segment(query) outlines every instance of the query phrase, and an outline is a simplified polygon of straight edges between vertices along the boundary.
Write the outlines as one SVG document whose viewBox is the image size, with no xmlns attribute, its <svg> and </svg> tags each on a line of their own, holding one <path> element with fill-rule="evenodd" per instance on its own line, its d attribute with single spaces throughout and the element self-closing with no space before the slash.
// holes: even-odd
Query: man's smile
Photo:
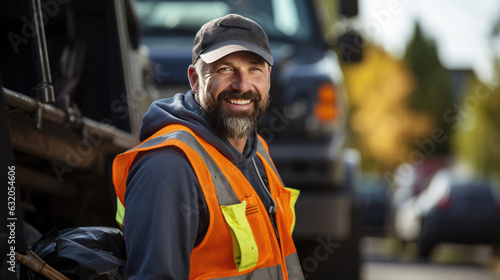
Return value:
<svg viewBox="0 0 500 280">
<path fill-rule="evenodd" d="M 248 104 L 253 101 L 249 99 L 226 99 L 226 101 L 232 104 L 244 105 Z"/>
</svg>

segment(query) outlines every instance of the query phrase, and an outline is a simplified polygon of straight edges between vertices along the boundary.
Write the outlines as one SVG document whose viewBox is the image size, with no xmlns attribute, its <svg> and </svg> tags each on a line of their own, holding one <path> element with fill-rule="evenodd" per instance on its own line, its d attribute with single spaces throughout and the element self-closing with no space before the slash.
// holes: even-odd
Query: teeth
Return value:
<svg viewBox="0 0 500 280">
<path fill-rule="evenodd" d="M 227 101 L 231 102 L 229 103 L 241 105 L 249 104 L 251 101 L 252 100 L 238 99 L 232 99 Z"/>
</svg>

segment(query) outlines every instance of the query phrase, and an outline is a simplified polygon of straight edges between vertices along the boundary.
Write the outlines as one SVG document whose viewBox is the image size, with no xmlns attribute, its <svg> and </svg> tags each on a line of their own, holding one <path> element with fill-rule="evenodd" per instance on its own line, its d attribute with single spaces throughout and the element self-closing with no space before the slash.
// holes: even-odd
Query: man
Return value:
<svg viewBox="0 0 500 280">
<path fill-rule="evenodd" d="M 267 151 L 267 146 L 255 131 L 269 103 L 270 73 L 273 62 L 267 36 L 261 27 L 251 20 L 237 15 L 231 14 L 206 23 L 196 35 L 188 75 L 192 91 L 154 102 L 144 117 L 140 132 L 141 145 L 116 157 L 113 167 L 113 178 L 120 205 L 126 208 L 123 222 L 127 253 L 126 277 L 132 279 L 304 279 L 291 236 L 295 220 L 293 207 L 299 192 L 284 188 Z"/>
</svg>

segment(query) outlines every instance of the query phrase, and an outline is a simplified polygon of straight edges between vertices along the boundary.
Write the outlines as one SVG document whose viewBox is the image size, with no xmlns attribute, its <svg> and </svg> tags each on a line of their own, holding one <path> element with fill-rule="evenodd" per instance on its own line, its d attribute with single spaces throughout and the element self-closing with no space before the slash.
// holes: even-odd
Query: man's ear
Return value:
<svg viewBox="0 0 500 280">
<path fill-rule="evenodd" d="M 194 92 L 198 92 L 199 90 L 199 77 L 197 72 L 196 71 L 194 66 L 192 65 L 191 64 L 188 68 L 188 77 L 191 88 L 193 91 Z"/>
<path fill-rule="evenodd" d="M 272 68 L 273 67 L 269 66 L 268 73 L 268 82 L 269 88 L 271 85 L 271 72 Z"/>
</svg>

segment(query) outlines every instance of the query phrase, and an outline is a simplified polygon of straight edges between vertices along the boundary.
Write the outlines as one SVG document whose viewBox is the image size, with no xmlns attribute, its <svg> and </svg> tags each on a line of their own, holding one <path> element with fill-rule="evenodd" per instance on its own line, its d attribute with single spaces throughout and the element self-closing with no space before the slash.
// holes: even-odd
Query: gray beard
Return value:
<svg viewBox="0 0 500 280">
<path fill-rule="evenodd" d="M 249 136 L 257 127 L 265 113 L 269 103 L 269 99 L 259 108 L 260 99 L 256 101 L 255 110 L 253 114 L 249 116 L 247 115 L 232 115 L 228 114 L 221 109 L 221 102 L 225 102 L 222 100 L 215 100 L 212 96 L 207 94 L 203 97 L 199 96 L 199 98 L 203 98 L 205 102 L 200 102 L 202 108 L 203 116 L 212 126 L 217 131 L 223 136 L 229 139 L 241 139 Z"/>
<path fill-rule="evenodd" d="M 257 127 L 260 121 L 260 119 L 257 120 L 254 115 L 250 117 L 225 116 L 227 114 L 223 113 L 218 117 L 216 123 L 212 122 L 212 124 L 215 128 L 227 138 L 232 139 L 241 139 L 249 136 Z"/>
</svg>

